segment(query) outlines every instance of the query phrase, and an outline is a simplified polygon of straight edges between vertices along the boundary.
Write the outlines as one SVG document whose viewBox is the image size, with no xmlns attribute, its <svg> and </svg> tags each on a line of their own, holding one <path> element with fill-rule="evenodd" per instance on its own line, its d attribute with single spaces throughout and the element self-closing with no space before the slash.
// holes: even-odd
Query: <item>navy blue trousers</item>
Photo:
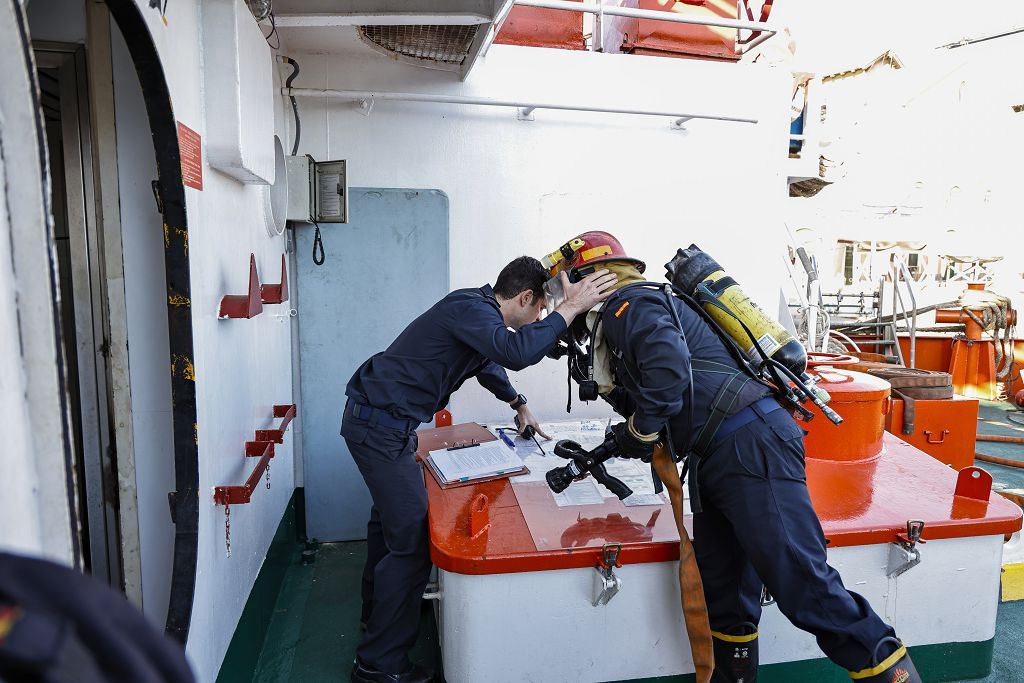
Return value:
<svg viewBox="0 0 1024 683">
<path fill-rule="evenodd" d="M 853 672 L 867 667 L 880 640 L 895 634 L 860 595 L 845 588 L 837 571 L 827 564 L 825 538 L 810 498 L 806 482 L 802 430 L 786 411 L 775 411 L 756 419 L 724 439 L 700 462 L 699 481 L 703 511 L 694 516 L 694 547 L 707 599 L 711 629 L 722 632 L 743 622 L 759 623 L 762 582 L 773 595 L 782 613 L 797 627 L 814 635 L 820 648 L 833 662 Z"/>
<path fill-rule="evenodd" d="M 427 520 L 427 498 L 421 466 L 414 460 L 418 440 L 414 431 L 408 433 L 369 423 L 354 417 L 346 410 L 341 432 L 370 492 L 373 503 L 367 530 L 367 558 L 362 579 L 363 620 L 367 627 L 357 648 L 357 657 L 366 666 L 388 673 L 400 673 L 410 668 L 408 653 L 416 641 L 419 626 L 422 597 L 431 569 Z"/>
</svg>

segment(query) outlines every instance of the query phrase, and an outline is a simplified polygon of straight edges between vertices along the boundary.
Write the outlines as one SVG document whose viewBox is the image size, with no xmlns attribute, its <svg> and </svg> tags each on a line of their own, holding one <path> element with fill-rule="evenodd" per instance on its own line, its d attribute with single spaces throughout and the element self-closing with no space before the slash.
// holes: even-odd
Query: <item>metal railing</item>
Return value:
<svg viewBox="0 0 1024 683">
<path fill-rule="evenodd" d="M 908 333 L 909 349 L 909 368 L 915 368 L 916 359 L 917 306 L 912 277 L 902 255 L 897 254 L 892 257 L 891 268 L 893 287 L 892 318 L 892 332 L 898 354 L 903 361 L 903 356 L 896 334 L 898 330 L 895 324 L 898 318 L 902 319 Z M 900 286 L 902 282 L 905 286 L 905 291 L 910 304 L 909 311 Z"/>
<path fill-rule="evenodd" d="M 695 25 L 736 29 L 738 36 L 740 31 L 744 30 L 761 34 L 744 44 L 740 44 L 738 40 L 736 50 L 741 55 L 753 49 L 776 34 L 775 30 L 766 22 L 720 17 L 702 17 L 661 10 L 649 10 L 603 4 L 601 0 L 594 4 L 561 0 L 515 0 L 514 5 L 519 6 L 577 12 L 594 15 L 593 41 L 591 47 L 592 51 L 603 51 L 603 18 L 607 16 L 642 19 Z M 741 0 L 737 4 L 737 14 L 746 9 L 745 0 Z"/>
</svg>

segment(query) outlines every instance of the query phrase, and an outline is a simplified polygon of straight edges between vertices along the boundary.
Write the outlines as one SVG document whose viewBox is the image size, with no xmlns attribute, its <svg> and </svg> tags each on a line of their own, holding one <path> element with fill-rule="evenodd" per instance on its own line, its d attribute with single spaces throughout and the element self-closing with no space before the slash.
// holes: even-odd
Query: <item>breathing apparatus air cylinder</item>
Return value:
<svg viewBox="0 0 1024 683">
<path fill-rule="evenodd" d="M 761 366 L 762 359 L 749 335 L 739 321 L 743 323 L 753 334 L 765 355 L 779 362 L 799 377 L 805 372 L 807 363 L 806 351 L 800 342 L 776 321 L 765 314 L 741 289 L 734 279 L 728 276 L 715 260 L 692 243 L 688 248 L 680 250 L 666 266 L 668 280 L 681 290 L 699 301 L 705 310 L 747 355 L 756 366 Z"/>
</svg>

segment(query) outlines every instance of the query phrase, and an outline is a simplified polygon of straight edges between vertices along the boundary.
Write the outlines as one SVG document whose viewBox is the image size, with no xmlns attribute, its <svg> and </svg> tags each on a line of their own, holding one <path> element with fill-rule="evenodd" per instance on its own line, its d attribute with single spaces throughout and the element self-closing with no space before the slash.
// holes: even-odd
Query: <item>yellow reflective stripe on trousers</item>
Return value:
<svg viewBox="0 0 1024 683">
<path fill-rule="evenodd" d="M 903 657 L 907 654 L 906 646 L 901 645 L 898 649 L 882 662 L 875 667 L 855 672 L 849 672 L 851 679 L 856 680 L 863 679 L 878 675 L 891 667 Z"/>
<path fill-rule="evenodd" d="M 758 635 L 757 630 L 753 634 L 737 635 L 732 635 L 712 630 L 711 633 L 713 637 L 719 640 L 732 643 L 747 643 L 757 639 Z"/>
</svg>

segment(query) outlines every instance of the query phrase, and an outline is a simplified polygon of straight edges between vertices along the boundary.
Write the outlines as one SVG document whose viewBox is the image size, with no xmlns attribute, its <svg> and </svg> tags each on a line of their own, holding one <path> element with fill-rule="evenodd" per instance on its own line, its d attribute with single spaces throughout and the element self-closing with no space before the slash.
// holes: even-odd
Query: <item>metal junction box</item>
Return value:
<svg viewBox="0 0 1024 683">
<path fill-rule="evenodd" d="M 348 194 L 346 164 L 345 160 L 318 162 L 308 155 L 288 156 L 286 163 L 288 182 L 288 195 L 287 220 L 317 223 L 347 223 L 348 213 Z"/>
</svg>

